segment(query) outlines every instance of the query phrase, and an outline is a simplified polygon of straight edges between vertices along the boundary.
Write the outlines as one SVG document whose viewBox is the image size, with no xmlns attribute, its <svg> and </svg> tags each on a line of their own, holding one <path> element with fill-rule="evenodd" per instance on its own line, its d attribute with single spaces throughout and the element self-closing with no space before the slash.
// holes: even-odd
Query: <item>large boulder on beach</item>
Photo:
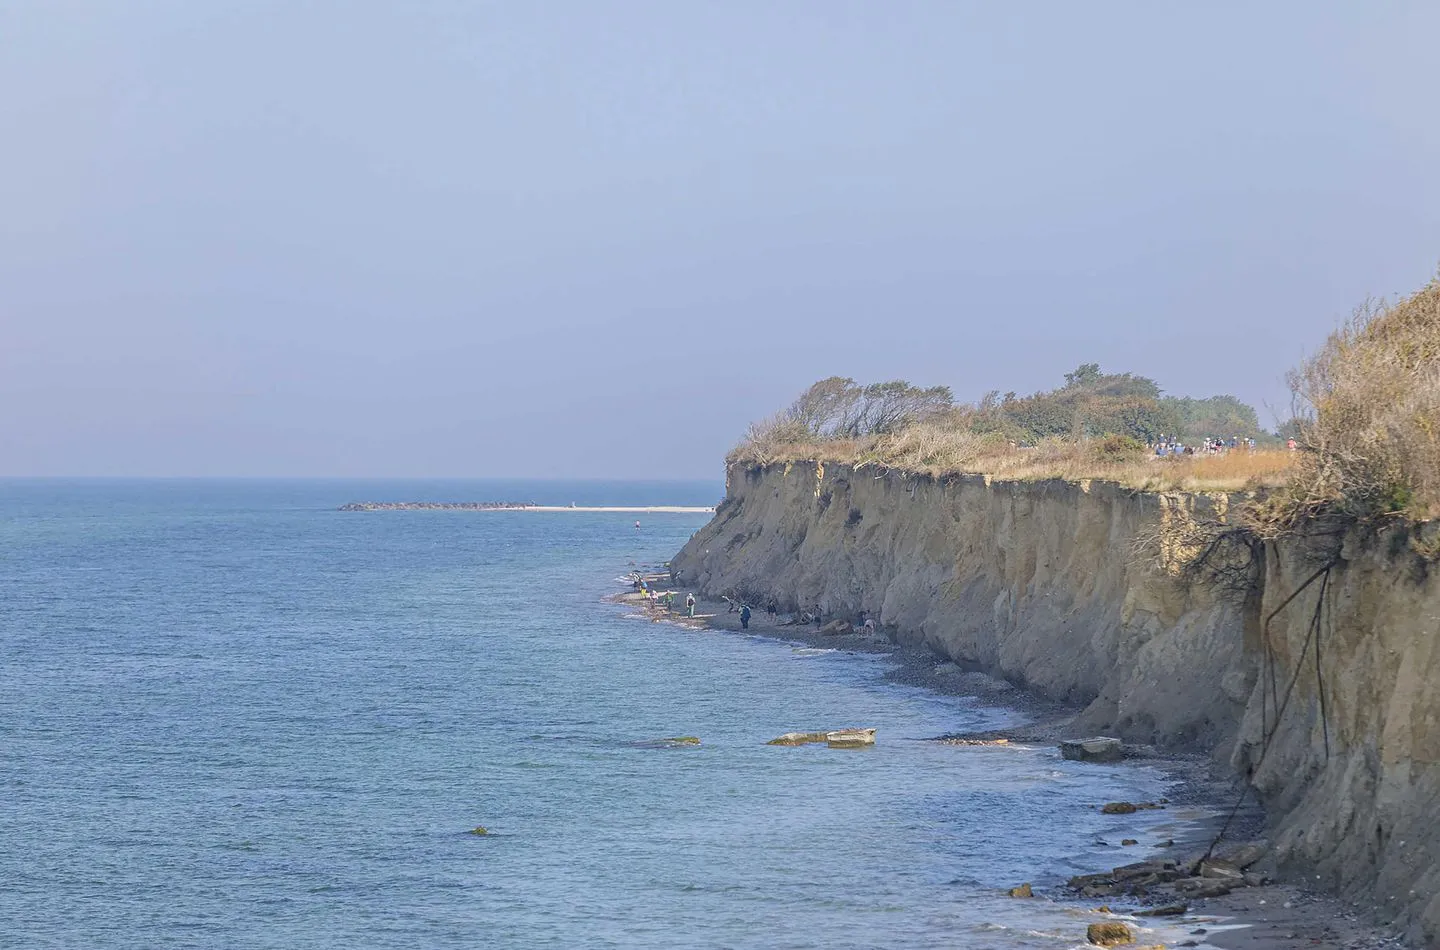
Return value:
<svg viewBox="0 0 1440 950">
<path fill-rule="evenodd" d="M 1101 736 L 1079 740 L 1066 740 L 1059 743 L 1063 759 L 1094 762 L 1113 762 L 1123 758 L 1123 745 L 1120 739 Z"/>
<path fill-rule="evenodd" d="M 1135 939 L 1133 931 L 1125 924 L 1117 921 L 1109 921 L 1089 925 L 1087 929 L 1087 940 L 1090 944 L 1102 947 L 1109 947 L 1134 943 Z"/>
</svg>

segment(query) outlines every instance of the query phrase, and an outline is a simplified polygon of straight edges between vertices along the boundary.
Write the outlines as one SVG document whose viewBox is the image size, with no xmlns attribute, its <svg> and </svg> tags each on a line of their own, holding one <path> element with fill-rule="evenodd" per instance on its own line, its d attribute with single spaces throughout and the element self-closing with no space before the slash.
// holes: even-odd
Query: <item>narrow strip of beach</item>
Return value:
<svg viewBox="0 0 1440 950">
<path fill-rule="evenodd" d="M 707 597 L 673 582 L 666 570 L 642 569 L 638 573 L 652 592 L 674 594 L 671 608 L 638 590 L 624 590 L 607 599 L 637 611 L 636 618 L 689 628 L 767 637 L 844 651 L 888 654 L 896 665 L 884 679 L 946 695 L 971 697 L 1018 712 L 1027 720 L 1025 724 L 1002 732 L 934 738 L 959 745 L 1005 741 L 1035 745 L 1055 745 L 1063 738 L 1073 738 L 1071 725 L 1080 709 L 1044 700 L 980 671 L 967 671 L 925 649 L 895 644 L 883 631 L 833 623 L 833 617 L 818 625 L 784 613 L 768 614 L 765 604 L 753 604 L 748 626 L 743 629 L 737 602 Z M 1159 887 L 1149 899 L 1121 895 L 1087 899 L 1064 885 L 1035 889 L 1035 898 L 1083 907 L 1094 913 L 1096 922 L 1119 921 L 1134 927 L 1163 929 L 1171 939 L 1163 946 L 1247 950 L 1404 950 L 1404 941 L 1364 920 L 1346 903 L 1290 883 L 1266 882 L 1213 897 L 1179 897 Z M 1126 763 L 1161 768 L 1178 782 L 1171 802 L 1209 816 L 1180 822 L 1172 855 L 1181 864 L 1199 860 L 1234 802 L 1232 779 L 1214 773 L 1210 757 L 1199 752 L 1127 745 Z M 1216 852 L 1217 857 L 1245 845 L 1264 848 L 1262 815 L 1252 806 Z M 1138 918 L 1133 913 L 1166 905 L 1185 906 L 1183 915 Z M 692 593 L 697 600 L 693 617 L 686 614 L 685 600 Z M 1048 869 L 1036 868 L 1037 878 Z"/>
</svg>

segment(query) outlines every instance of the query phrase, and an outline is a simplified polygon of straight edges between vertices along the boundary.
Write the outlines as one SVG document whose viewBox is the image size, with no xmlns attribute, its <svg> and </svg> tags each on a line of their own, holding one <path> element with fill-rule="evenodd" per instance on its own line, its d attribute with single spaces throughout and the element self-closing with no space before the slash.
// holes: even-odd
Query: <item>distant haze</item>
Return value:
<svg viewBox="0 0 1440 950">
<path fill-rule="evenodd" d="M 1440 4 L 803 2 L 100 2 L 8 0 L 0 19 L 0 474 L 710 477 L 746 425 L 828 374 L 951 385 L 959 398 L 1051 387 L 1082 361 L 1153 377 L 1173 394 L 1228 393 L 1284 409 L 1283 372 L 1365 297 L 1417 289 L 1440 263 L 1440 131 L 1434 51 Z"/>
</svg>

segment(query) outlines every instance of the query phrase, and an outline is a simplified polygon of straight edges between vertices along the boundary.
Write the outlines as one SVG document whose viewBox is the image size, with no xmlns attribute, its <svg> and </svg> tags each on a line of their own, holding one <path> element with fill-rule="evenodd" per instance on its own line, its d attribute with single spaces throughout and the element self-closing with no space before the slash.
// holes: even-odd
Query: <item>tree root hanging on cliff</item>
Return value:
<svg viewBox="0 0 1440 950">
<path fill-rule="evenodd" d="M 1340 560 L 1335 556 L 1309 577 L 1266 617 L 1262 626 L 1263 653 L 1261 710 L 1262 714 L 1261 747 L 1260 754 L 1245 776 L 1236 779 L 1241 786 L 1234 806 L 1202 858 L 1207 861 L 1224 838 L 1250 790 L 1252 784 L 1249 780 L 1262 768 L 1303 670 L 1312 640 L 1316 647 L 1315 670 L 1326 761 L 1330 758 L 1328 712 L 1323 681 L 1320 634 L 1326 615 L 1325 607 L 1333 600 L 1333 589 L 1330 583 L 1331 572 Z M 1321 584 L 1304 642 L 1282 700 L 1279 695 L 1275 678 L 1278 662 L 1271 644 L 1270 623 L 1318 579 Z M 1273 705 L 1275 715 L 1273 725 L 1267 714 L 1267 701 Z M 1333 605 L 1330 619 L 1333 633 Z"/>
</svg>

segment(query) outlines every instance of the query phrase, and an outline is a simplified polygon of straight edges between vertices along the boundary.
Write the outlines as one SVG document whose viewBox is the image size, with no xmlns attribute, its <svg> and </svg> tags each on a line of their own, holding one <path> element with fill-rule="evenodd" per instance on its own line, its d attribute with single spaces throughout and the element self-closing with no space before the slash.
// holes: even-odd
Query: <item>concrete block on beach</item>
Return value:
<svg viewBox="0 0 1440 950">
<path fill-rule="evenodd" d="M 1101 736 L 1086 739 L 1060 741 L 1060 748 L 1063 758 L 1071 760 L 1098 762 L 1111 762 L 1120 760 L 1123 756 L 1123 747 L 1121 739 Z"/>
</svg>

